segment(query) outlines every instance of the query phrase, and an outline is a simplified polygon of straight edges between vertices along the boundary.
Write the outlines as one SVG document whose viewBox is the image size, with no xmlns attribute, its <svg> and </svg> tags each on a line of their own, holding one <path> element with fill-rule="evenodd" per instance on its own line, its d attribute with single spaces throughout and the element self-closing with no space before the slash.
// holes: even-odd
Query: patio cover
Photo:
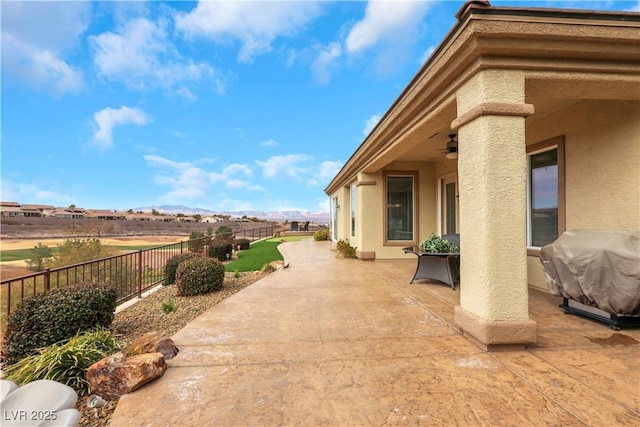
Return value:
<svg viewBox="0 0 640 427">
<path fill-rule="evenodd" d="M 566 231 L 553 243 L 542 248 L 540 259 L 544 269 L 544 275 L 550 289 L 551 293 L 565 297 L 586 305 L 596 307 L 606 312 L 620 316 L 640 316 L 640 233 L 585 231 Z"/>
</svg>

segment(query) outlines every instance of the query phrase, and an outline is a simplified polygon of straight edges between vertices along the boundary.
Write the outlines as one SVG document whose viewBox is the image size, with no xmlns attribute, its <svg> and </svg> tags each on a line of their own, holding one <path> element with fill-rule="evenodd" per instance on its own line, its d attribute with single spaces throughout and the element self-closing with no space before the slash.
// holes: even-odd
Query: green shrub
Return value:
<svg viewBox="0 0 640 427">
<path fill-rule="evenodd" d="M 246 250 L 250 248 L 250 243 L 252 242 L 248 239 L 237 239 L 236 241 L 235 239 L 234 246 L 235 248 L 241 250 Z"/>
<path fill-rule="evenodd" d="M 232 254 L 233 246 L 230 242 L 225 244 L 215 245 L 211 245 L 209 248 L 209 257 L 216 259 L 220 261 L 226 261 L 230 259 Z"/>
<path fill-rule="evenodd" d="M 224 278 L 224 267 L 221 262 L 215 259 L 207 258 L 193 258 L 180 263 L 176 272 L 176 284 L 179 296 L 190 296 L 204 294 L 216 290 L 222 289 Z"/>
<path fill-rule="evenodd" d="M 70 338 L 80 332 L 93 329 L 97 326 L 108 328 L 112 323 L 116 306 L 117 295 L 116 290 L 101 284 L 87 283 L 58 289 L 24 299 L 13 314 L 9 317 L 6 331 L 4 353 L 7 364 L 12 364 L 27 356 L 36 354 L 39 349 Z"/>
<path fill-rule="evenodd" d="M 337 242 L 337 248 L 340 255 L 346 258 L 356 258 L 356 252 L 357 248 L 350 245 L 350 243 L 346 240 L 342 240 L 342 239 Z"/>
<path fill-rule="evenodd" d="M 197 258 L 201 258 L 201 255 L 194 253 L 185 253 L 177 255 L 170 258 L 165 265 L 163 285 L 172 285 L 175 281 L 176 275 L 176 271 L 179 264 L 183 261 L 190 259 Z"/>
<path fill-rule="evenodd" d="M 162 309 L 165 314 L 168 314 L 177 310 L 176 304 L 174 299 L 173 298 L 169 298 L 168 300 L 162 302 Z"/>
<path fill-rule="evenodd" d="M 459 248 L 454 245 L 447 240 L 443 239 L 432 232 L 430 236 L 422 241 L 419 245 L 420 250 L 424 252 L 443 253 L 459 253 Z"/>
<path fill-rule="evenodd" d="M 43 379 L 53 380 L 67 385 L 75 389 L 81 396 L 88 393 L 88 384 L 86 380 L 86 371 L 94 363 L 116 352 L 119 348 L 115 338 L 108 330 L 99 328 L 94 331 L 77 334 L 73 337 L 62 342 L 51 345 L 40 350 L 40 354 L 30 356 L 22 359 L 16 363 L 4 368 L 5 379 L 13 381 L 19 385 L 23 385 L 32 381 Z"/>
<path fill-rule="evenodd" d="M 313 239 L 316 241 L 323 241 L 328 240 L 329 236 L 329 233 L 328 229 L 319 229 L 315 231 L 313 235 Z"/>
<path fill-rule="evenodd" d="M 190 252 L 200 254 L 203 250 L 205 245 L 210 245 L 211 239 L 202 232 L 198 231 L 194 231 L 189 234 L 188 248 Z"/>
<path fill-rule="evenodd" d="M 224 226 L 224 225 L 218 227 L 215 233 L 217 235 L 225 235 L 232 234 L 232 229 L 228 226 Z"/>
</svg>

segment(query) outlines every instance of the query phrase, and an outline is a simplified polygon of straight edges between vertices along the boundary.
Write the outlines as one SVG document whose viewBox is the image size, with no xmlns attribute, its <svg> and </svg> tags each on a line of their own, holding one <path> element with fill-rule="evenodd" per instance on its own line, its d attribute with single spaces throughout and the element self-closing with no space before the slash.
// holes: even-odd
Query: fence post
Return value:
<svg viewBox="0 0 640 427">
<path fill-rule="evenodd" d="M 44 278 L 43 276 L 44 282 L 44 291 L 47 292 L 50 290 L 50 269 L 48 268 L 47 267 L 44 271 Z"/>
<path fill-rule="evenodd" d="M 141 298 L 142 290 L 142 268 L 143 270 L 142 261 L 142 249 L 138 250 L 138 273 L 137 282 L 138 280 L 137 289 L 137 294 L 138 298 Z"/>
</svg>

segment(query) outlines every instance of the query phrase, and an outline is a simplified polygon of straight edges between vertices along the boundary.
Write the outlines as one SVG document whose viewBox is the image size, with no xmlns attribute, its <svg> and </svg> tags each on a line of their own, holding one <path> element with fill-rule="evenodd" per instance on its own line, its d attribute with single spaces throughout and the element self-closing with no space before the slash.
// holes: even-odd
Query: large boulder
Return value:
<svg viewBox="0 0 640 427">
<path fill-rule="evenodd" d="M 128 356 L 141 354 L 158 352 L 162 354 L 166 361 L 176 356 L 179 350 L 175 345 L 172 339 L 163 335 L 158 332 L 150 332 L 143 335 L 134 341 L 126 348 L 125 353 Z"/>
<path fill-rule="evenodd" d="M 127 357 L 120 352 L 102 359 L 90 366 L 86 374 L 86 378 L 90 386 L 91 392 L 98 395 L 107 400 L 116 400 L 123 395 L 133 391 L 163 375 L 167 368 L 164 356 L 158 352 L 141 354 Z"/>
</svg>

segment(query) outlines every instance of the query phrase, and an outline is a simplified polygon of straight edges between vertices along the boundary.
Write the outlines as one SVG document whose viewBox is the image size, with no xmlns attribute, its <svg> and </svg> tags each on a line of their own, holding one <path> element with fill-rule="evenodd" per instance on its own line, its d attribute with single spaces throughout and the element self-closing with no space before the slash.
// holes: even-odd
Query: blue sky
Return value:
<svg viewBox="0 0 640 427">
<path fill-rule="evenodd" d="M 54 2 L 1 1 L 2 26 L 1 200 L 21 203 L 123 210 L 144 206 L 172 204 L 219 211 L 257 210 L 268 211 L 287 210 L 328 211 L 328 200 L 323 190 L 455 23 L 454 15 L 464 1 L 364 2 L 289 1 L 285 2 Z M 608 10 L 640 10 L 640 1 L 493 1 L 493 5 L 556 7 Z"/>
</svg>

